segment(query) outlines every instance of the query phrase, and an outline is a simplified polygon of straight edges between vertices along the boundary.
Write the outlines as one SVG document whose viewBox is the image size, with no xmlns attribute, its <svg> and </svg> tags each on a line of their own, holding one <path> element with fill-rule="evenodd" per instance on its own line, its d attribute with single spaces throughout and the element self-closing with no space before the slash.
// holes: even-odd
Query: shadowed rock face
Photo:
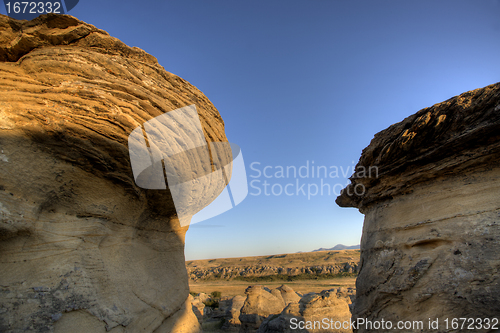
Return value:
<svg viewBox="0 0 500 333">
<path fill-rule="evenodd" d="M 224 132 L 224 124 L 217 110 L 201 92 L 184 80 L 164 70 L 152 56 L 137 48 L 131 48 L 101 30 L 67 15 L 44 15 L 32 21 L 16 21 L 0 14 L 0 331 L 56 332 L 193 332 L 198 330 L 197 320 L 186 301 L 188 294 L 188 279 L 184 262 L 184 235 L 188 228 L 180 226 L 170 192 L 166 190 L 145 190 L 136 186 L 130 164 L 127 139 L 131 131 L 152 118 L 181 107 L 194 104 L 198 111 L 206 142 L 227 141 Z M 217 197 L 225 184 L 198 189 L 204 198 Z"/>
<path fill-rule="evenodd" d="M 429 319 L 440 319 L 440 331 L 447 331 L 444 325 L 445 318 L 492 318 L 500 314 L 500 262 L 497 257 L 500 250 L 500 129 L 500 83 L 470 91 L 420 111 L 376 135 L 368 147 L 364 149 L 351 183 L 337 199 L 336 203 L 343 207 L 355 207 L 365 214 L 361 247 L 361 267 L 357 282 L 357 293 L 352 317 L 374 320 L 421 320 L 427 326 Z M 368 171 L 371 167 L 377 167 L 370 176 Z M 370 331 L 360 326 L 359 332 Z"/>
</svg>

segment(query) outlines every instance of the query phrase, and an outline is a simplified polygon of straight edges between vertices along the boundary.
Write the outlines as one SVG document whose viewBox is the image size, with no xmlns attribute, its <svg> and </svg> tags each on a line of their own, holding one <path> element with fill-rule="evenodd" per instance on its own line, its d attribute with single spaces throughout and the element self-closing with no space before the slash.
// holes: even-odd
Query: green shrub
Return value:
<svg viewBox="0 0 500 333">
<path fill-rule="evenodd" d="M 206 304 L 205 305 L 205 306 L 213 308 L 218 308 L 219 306 L 219 299 L 211 299 L 211 298 L 209 299 L 202 303 Z"/>
</svg>

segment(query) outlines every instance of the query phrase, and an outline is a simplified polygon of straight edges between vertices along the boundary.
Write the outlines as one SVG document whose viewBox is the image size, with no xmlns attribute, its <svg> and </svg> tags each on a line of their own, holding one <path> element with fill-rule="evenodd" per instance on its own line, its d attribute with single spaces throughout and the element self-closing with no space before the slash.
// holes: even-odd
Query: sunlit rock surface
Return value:
<svg viewBox="0 0 500 333">
<path fill-rule="evenodd" d="M 279 315 L 268 316 L 262 323 L 256 333 L 291 333 L 295 332 L 308 333 L 352 333 L 350 319 L 351 315 L 349 307 L 354 297 L 353 290 L 344 288 L 333 288 L 335 289 L 325 290 L 319 293 L 309 293 L 300 298 L 288 303 Z M 290 287 L 289 290 L 293 292 Z"/>
<path fill-rule="evenodd" d="M 196 105 L 206 142 L 226 141 L 223 122 L 217 110 L 199 90 L 184 80 L 164 70 L 154 57 L 135 47 L 130 47 L 93 26 L 66 15 L 44 15 L 32 21 L 18 21 L 0 15 L 0 332 L 198 332 L 199 325 L 188 298 L 188 280 L 184 259 L 184 237 L 187 227 L 181 227 L 169 190 L 144 190 L 135 184 L 126 139 L 134 129 L 150 119 L 184 106 Z M 197 196 L 209 201 L 220 193 L 224 185 L 199 187 Z"/>
<path fill-rule="evenodd" d="M 439 332 L 453 331 L 450 324 L 446 330 L 445 319 L 462 318 L 498 318 L 500 313 L 500 175 L 500 83 L 483 88 L 467 92 L 443 102 L 422 110 L 376 135 L 368 147 L 364 149 L 357 167 L 358 173 L 351 178 L 351 183 L 335 201 L 342 207 L 357 207 L 365 216 L 361 247 L 361 267 L 357 282 L 357 293 L 353 311 L 353 319 L 362 318 L 374 321 L 383 319 L 392 321 L 395 325 L 398 320 L 422 321 L 427 332 L 429 320 L 439 319 Z M 419 332 L 422 330 L 412 328 L 404 332 Z M 360 326 L 359 332 L 371 331 Z"/>
</svg>

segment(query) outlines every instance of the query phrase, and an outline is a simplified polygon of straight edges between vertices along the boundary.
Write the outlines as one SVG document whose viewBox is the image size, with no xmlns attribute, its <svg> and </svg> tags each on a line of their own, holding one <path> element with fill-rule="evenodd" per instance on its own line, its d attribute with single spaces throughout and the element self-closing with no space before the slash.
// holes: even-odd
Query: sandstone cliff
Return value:
<svg viewBox="0 0 500 333">
<path fill-rule="evenodd" d="M 498 256 L 500 249 L 500 105 L 500 83 L 468 92 L 422 110 L 376 135 L 368 147 L 364 149 L 350 184 L 336 200 L 341 207 L 355 207 L 365 214 L 361 247 L 360 273 L 357 280 L 357 293 L 352 317 L 373 320 L 391 320 L 394 324 L 399 320 L 423 321 L 427 330 L 429 318 L 440 320 L 439 332 L 454 331 L 451 327 L 446 328 L 444 320 L 448 318 L 498 318 L 500 311 L 500 263 Z M 359 332 L 371 331 L 361 326 Z M 405 331 L 416 332 L 421 330 L 411 329 Z"/>
<path fill-rule="evenodd" d="M 17 21 L 0 14 L 0 332 L 195 332 L 200 328 L 188 301 L 188 280 L 184 259 L 184 237 L 187 227 L 181 227 L 169 191 L 143 189 L 136 186 L 130 165 L 127 138 L 133 129 L 155 117 L 181 107 L 194 104 L 197 108 L 206 142 L 226 141 L 223 122 L 217 110 L 199 90 L 184 80 L 164 70 L 154 57 L 135 47 L 129 47 L 101 30 L 67 15 L 44 15 L 32 21 Z M 224 184 L 197 189 L 203 198 L 216 198 Z"/>
</svg>

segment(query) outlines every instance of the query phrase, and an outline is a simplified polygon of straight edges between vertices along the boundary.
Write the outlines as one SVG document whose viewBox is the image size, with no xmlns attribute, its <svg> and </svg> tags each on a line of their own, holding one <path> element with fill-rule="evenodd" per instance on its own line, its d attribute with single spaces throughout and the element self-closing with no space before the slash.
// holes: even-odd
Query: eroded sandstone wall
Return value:
<svg viewBox="0 0 500 333">
<path fill-rule="evenodd" d="M 184 80 L 164 70 L 154 57 L 135 47 L 129 47 L 101 30 L 67 15 L 44 15 L 32 21 L 16 21 L 0 14 L 0 332 L 196 332 L 200 327 L 187 301 L 188 281 L 184 259 L 184 237 L 187 227 L 181 227 L 169 191 L 145 190 L 136 186 L 130 165 L 127 138 L 134 128 L 155 117 L 181 107 L 194 104 L 197 108 L 206 141 L 226 141 L 223 121 L 212 103 L 196 88 Z M 206 198 L 217 197 L 222 185 L 197 189 Z"/>
<path fill-rule="evenodd" d="M 362 236 L 360 271 L 357 281 L 357 293 L 353 309 L 353 319 L 403 321 L 423 321 L 424 330 L 413 328 L 404 332 L 429 331 L 428 320 L 439 320 L 439 332 L 454 331 L 451 326 L 446 329 L 445 318 L 487 318 L 500 317 L 500 192 L 500 83 L 485 87 L 467 92 L 419 112 L 375 135 L 369 146 L 363 150 L 357 169 L 361 171 L 377 166 L 378 174 L 359 172 L 351 177 L 351 184 L 335 201 L 342 207 L 357 207 L 365 216 Z M 371 331 L 363 326 L 357 332 Z"/>
</svg>

